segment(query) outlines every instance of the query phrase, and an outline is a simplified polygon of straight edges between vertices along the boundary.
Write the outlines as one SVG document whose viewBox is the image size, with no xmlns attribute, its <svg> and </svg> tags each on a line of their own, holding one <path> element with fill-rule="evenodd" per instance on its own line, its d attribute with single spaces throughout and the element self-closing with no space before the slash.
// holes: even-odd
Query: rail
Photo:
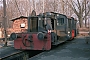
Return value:
<svg viewBox="0 0 90 60">
<path fill-rule="evenodd" d="M 27 52 L 19 50 L 14 49 L 14 47 L 4 47 L 0 49 L 0 60 L 15 60 L 13 59 L 18 60 L 24 60 L 28 59 L 28 55 L 29 56 Z M 24 57 L 26 58 L 23 58 Z"/>
<path fill-rule="evenodd" d="M 5 38 L 0 38 L 0 40 L 5 40 Z M 9 40 L 11 38 L 6 38 Z"/>
</svg>

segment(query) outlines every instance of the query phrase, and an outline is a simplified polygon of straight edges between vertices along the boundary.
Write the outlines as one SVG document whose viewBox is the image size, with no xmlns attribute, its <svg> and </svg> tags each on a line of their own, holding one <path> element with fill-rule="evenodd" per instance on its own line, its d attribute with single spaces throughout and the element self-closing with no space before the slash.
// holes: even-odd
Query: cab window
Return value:
<svg viewBox="0 0 90 60">
<path fill-rule="evenodd" d="M 64 24 L 64 18 L 57 18 L 57 26 L 60 26 Z"/>
<path fill-rule="evenodd" d="M 30 28 L 31 32 L 37 32 L 38 30 L 38 17 L 32 17 L 30 21 Z"/>
<path fill-rule="evenodd" d="M 71 19 L 68 19 L 68 28 L 71 28 Z"/>
</svg>

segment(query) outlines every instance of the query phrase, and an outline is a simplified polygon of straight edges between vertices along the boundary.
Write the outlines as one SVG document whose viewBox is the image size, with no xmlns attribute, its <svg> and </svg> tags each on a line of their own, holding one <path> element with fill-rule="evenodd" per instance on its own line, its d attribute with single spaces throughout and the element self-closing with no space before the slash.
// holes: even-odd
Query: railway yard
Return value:
<svg viewBox="0 0 90 60">
<path fill-rule="evenodd" d="M 90 60 L 90 1 L 88 0 L 48 0 L 14 0 L 16 1 L 10 0 L 0 0 L 0 60 Z"/>
<path fill-rule="evenodd" d="M 86 42 L 86 38 L 82 36 L 83 37 L 80 36 L 75 37 L 77 38 L 73 38 L 75 39 L 71 41 L 67 41 L 61 44 L 56 47 L 53 47 L 51 50 L 47 51 L 42 51 L 44 52 L 40 51 L 25 51 L 17 50 L 13 48 L 13 45 L 10 45 L 10 43 L 13 44 L 13 42 L 10 42 L 8 43 L 9 47 L 5 48 L 7 47 L 0 48 L 0 60 L 26 60 L 24 59 L 29 60 L 90 60 L 90 42 L 88 39 L 88 45 Z M 1 45 L 3 45 L 2 43 Z M 8 50 L 8 54 L 7 52 Z"/>
<path fill-rule="evenodd" d="M 0 60 L 90 60 L 90 43 L 89 39 L 90 41 L 89 29 L 83 28 L 78 30 L 76 26 L 77 20 L 76 20 L 72 17 L 67 17 L 66 15 L 53 12 L 48 12 L 41 14 L 40 14 L 36 16 L 35 13 L 37 13 L 33 10 L 30 17 L 24 17 L 22 16 L 18 18 L 16 18 L 12 20 L 13 22 L 13 30 L 12 28 L 10 32 L 11 32 L 9 37 L 6 36 L 7 38 L 8 39 L 4 38 L 0 38 Z M 7 42 L 7 47 L 5 46 L 6 44 L 6 40 Z M 54 19 L 57 18 L 56 20 Z M 49 16 L 49 20 L 48 18 Z"/>
<path fill-rule="evenodd" d="M 89 39 L 90 41 L 89 29 L 79 29 L 79 31 L 76 27 L 76 20 L 74 20 L 74 18 L 70 17 L 72 18 L 66 18 L 64 14 L 63 16 L 62 13 L 60 16 L 56 15 L 58 18 L 62 17 L 64 18 L 64 21 L 68 20 L 67 24 L 70 23 L 70 25 L 66 26 L 64 22 L 63 25 L 59 26 L 58 25 L 55 33 L 54 28 L 54 24 L 55 26 L 54 22 L 56 21 L 52 20 L 48 21 L 48 18 L 46 21 L 47 22 L 52 22 L 51 26 L 53 29 L 52 31 L 52 28 L 50 32 L 49 28 L 50 30 L 50 25 L 48 25 L 49 23 L 45 26 L 44 27 L 48 29 L 46 30 L 42 30 L 45 28 L 42 28 L 42 29 L 37 26 L 38 21 L 34 19 L 27 19 L 30 20 L 31 20 L 32 23 L 36 23 L 31 25 L 29 21 L 28 24 L 29 25 L 25 26 L 26 25 L 20 22 L 22 22 L 27 23 L 24 21 L 28 21 L 26 20 L 23 20 L 23 19 L 24 18 L 25 19 L 28 17 L 21 17 L 15 19 L 14 18 L 15 22 L 13 25 L 15 28 L 18 23 L 17 30 L 16 28 L 12 29 L 16 31 L 15 33 L 11 33 L 10 36 L 7 41 L 7 47 L 4 46 L 5 42 L 4 38 L 0 38 L 0 60 L 90 60 L 90 43 Z M 29 29 L 31 28 L 28 28 L 28 30 L 24 27 L 27 27 L 28 26 L 34 27 L 36 29 L 32 30 L 33 28 L 30 31 Z M 29 18 L 35 18 L 37 17 L 38 19 L 38 16 L 32 16 Z M 45 21 L 41 20 L 38 22 L 42 21 L 45 22 Z M 50 12 L 53 14 L 56 14 L 54 13 Z M 46 18 L 41 17 L 44 19 Z M 67 27 L 68 29 L 65 28 Z M 21 19 L 22 18 L 22 19 L 22 20 L 19 19 Z M 58 20 L 60 19 L 56 19 Z M 74 22 L 74 26 L 73 24 Z M 40 26 L 42 26 L 41 24 Z M 23 30 L 24 28 L 24 32 Z M 36 26 L 38 27 L 35 27 Z M 34 31 L 35 30 L 37 31 Z M 40 30 L 42 31 L 39 31 Z"/>
</svg>

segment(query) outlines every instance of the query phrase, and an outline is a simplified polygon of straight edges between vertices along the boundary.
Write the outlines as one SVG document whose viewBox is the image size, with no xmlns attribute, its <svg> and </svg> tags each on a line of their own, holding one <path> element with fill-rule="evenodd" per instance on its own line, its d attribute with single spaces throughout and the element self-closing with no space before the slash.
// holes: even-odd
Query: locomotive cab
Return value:
<svg viewBox="0 0 90 60">
<path fill-rule="evenodd" d="M 76 38 L 77 34 L 77 21 L 78 20 L 74 19 L 74 25 L 75 35 L 74 35 Z"/>
<path fill-rule="evenodd" d="M 44 13 L 47 18 L 48 16 L 51 20 L 51 25 L 52 29 L 51 30 L 51 35 L 52 45 L 57 45 L 64 42 L 69 39 L 67 32 L 68 31 L 67 28 L 67 17 L 65 15 L 52 12 L 47 12 L 45 13 Z"/>
<path fill-rule="evenodd" d="M 71 17 L 72 21 L 72 32 L 71 30 L 72 34 L 72 38 L 71 38 L 72 40 L 75 36 L 75 21 L 73 17 Z"/>
<path fill-rule="evenodd" d="M 68 23 L 67 25 L 68 22 L 67 17 L 65 15 L 61 14 L 57 14 L 56 17 L 56 27 L 57 31 L 58 39 L 60 42 L 61 43 L 62 43 L 69 39 L 70 37 L 68 35 Z"/>
<path fill-rule="evenodd" d="M 67 18 L 68 22 L 68 34 L 70 37 L 71 40 L 72 36 L 72 21 L 71 17 L 68 16 Z"/>
<path fill-rule="evenodd" d="M 70 40 L 74 38 L 76 34 L 76 22 L 73 17 L 68 17 L 68 30 L 71 32 L 68 33 L 71 38 L 70 39 Z"/>
</svg>

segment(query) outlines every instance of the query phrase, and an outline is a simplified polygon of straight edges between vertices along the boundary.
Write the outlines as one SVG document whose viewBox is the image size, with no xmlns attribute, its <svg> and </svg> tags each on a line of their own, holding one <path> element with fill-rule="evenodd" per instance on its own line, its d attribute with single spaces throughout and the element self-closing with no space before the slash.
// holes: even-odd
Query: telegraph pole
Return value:
<svg viewBox="0 0 90 60">
<path fill-rule="evenodd" d="M 6 28 L 7 24 L 6 15 L 6 0 L 3 0 L 3 11 L 4 15 L 3 20 L 4 32 L 5 43 L 4 47 L 8 46 L 7 45 L 7 37 Z"/>
</svg>

